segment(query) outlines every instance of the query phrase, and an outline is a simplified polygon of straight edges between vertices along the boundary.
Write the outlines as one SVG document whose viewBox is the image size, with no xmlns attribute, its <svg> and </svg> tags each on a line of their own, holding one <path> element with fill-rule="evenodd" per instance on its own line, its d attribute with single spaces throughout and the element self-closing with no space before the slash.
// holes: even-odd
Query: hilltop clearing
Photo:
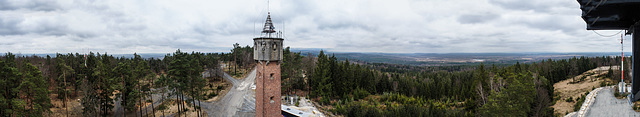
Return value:
<svg viewBox="0 0 640 117">
<path fill-rule="evenodd" d="M 569 112 L 573 112 L 578 98 L 581 98 L 586 93 L 602 85 L 606 85 L 607 83 L 611 84 L 613 82 L 609 79 L 605 79 L 605 76 L 608 72 L 610 66 L 603 66 L 588 71 L 581 74 L 572 78 L 561 81 L 553 85 L 554 89 L 554 100 L 556 100 L 555 105 L 551 106 L 555 111 L 554 113 L 564 114 Z M 618 70 L 620 66 L 614 66 L 610 69 Z"/>
</svg>

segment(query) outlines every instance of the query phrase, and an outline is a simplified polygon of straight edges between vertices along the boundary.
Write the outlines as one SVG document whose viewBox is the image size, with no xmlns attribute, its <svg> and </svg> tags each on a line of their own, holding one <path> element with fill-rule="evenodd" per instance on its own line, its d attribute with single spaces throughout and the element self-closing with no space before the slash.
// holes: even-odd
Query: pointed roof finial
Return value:
<svg viewBox="0 0 640 117">
<path fill-rule="evenodd" d="M 270 17 L 270 12 L 268 12 L 268 15 L 266 20 L 265 23 L 262 33 L 275 33 L 276 31 L 275 32 L 275 27 L 273 25 L 272 21 Z"/>
</svg>

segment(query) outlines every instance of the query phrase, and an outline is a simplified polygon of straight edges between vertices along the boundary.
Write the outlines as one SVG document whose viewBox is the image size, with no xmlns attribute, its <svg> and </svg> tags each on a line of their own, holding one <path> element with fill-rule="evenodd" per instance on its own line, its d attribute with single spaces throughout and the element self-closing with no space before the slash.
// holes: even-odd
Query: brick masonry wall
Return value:
<svg viewBox="0 0 640 117">
<path fill-rule="evenodd" d="M 282 116 L 281 111 L 281 99 L 280 101 L 281 93 L 281 85 L 280 87 L 281 81 L 280 64 L 274 61 L 268 62 L 262 61 L 262 63 L 258 62 L 257 66 L 256 81 L 256 117 L 277 117 Z"/>
</svg>

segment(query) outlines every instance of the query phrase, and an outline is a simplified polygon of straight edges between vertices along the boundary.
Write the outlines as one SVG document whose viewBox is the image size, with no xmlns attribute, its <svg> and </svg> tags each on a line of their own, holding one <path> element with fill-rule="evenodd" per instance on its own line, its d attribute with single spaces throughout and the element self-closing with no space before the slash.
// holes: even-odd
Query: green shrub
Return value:
<svg viewBox="0 0 640 117">
<path fill-rule="evenodd" d="M 585 100 L 586 95 L 580 95 L 582 96 L 576 99 L 576 104 L 574 106 L 574 111 L 578 111 L 584 102 Z"/>
<path fill-rule="evenodd" d="M 561 97 L 559 95 L 555 94 L 554 94 L 553 100 L 551 105 L 554 105 L 556 102 L 557 101 L 561 100 Z"/>
<path fill-rule="evenodd" d="M 327 104 L 331 103 L 330 102 L 329 98 L 327 97 L 321 97 L 321 100 L 319 102 L 324 105 Z"/>
<path fill-rule="evenodd" d="M 565 101 L 568 102 L 573 102 L 574 101 L 572 97 L 567 98 Z"/>
<path fill-rule="evenodd" d="M 65 89 L 61 87 L 58 87 L 57 90 L 57 94 L 58 94 L 57 98 L 60 99 L 64 99 L 64 94 L 65 90 L 64 92 Z"/>
<path fill-rule="evenodd" d="M 164 110 L 169 108 L 163 103 L 164 104 L 162 104 L 157 107 L 159 111 L 160 110 Z"/>
<path fill-rule="evenodd" d="M 353 93 L 353 96 L 354 94 L 356 100 L 362 99 L 372 94 L 369 93 L 369 92 L 361 88 L 356 89 Z"/>
<path fill-rule="evenodd" d="M 217 96 L 217 93 L 213 92 L 211 93 L 209 93 L 208 97 L 210 98 L 214 98 L 213 97 Z"/>
</svg>

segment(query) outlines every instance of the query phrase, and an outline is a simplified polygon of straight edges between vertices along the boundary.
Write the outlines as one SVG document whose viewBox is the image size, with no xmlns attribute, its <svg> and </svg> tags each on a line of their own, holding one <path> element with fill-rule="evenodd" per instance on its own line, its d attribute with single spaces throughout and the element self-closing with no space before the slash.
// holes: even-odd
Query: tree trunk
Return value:
<svg viewBox="0 0 640 117">
<path fill-rule="evenodd" d="M 149 95 L 150 93 L 152 111 L 154 117 L 155 117 L 155 110 L 153 102 L 154 103 L 153 97 L 153 93 L 150 89 Z M 150 79 L 149 82 L 150 83 L 152 84 L 148 87 L 152 87 L 153 86 L 153 82 L 151 81 L 152 79 Z"/>
<path fill-rule="evenodd" d="M 33 107 L 33 101 L 32 103 L 33 99 L 31 99 L 31 88 L 29 88 L 27 93 L 28 97 L 27 95 L 27 101 L 28 99 L 31 106 L 29 110 L 32 111 Z M 27 112 L 27 116 L 29 116 L 30 113 Z"/>
<path fill-rule="evenodd" d="M 164 102 L 165 98 L 166 88 L 161 91 L 163 91 L 161 95 L 161 102 Z M 162 111 L 162 116 L 165 117 L 164 111 L 167 110 L 163 108 Z M 162 103 L 161 104 L 162 106 Z"/>
<path fill-rule="evenodd" d="M 202 101 L 198 101 L 199 110 L 198 108 L 199 112 L 198 115 L 200 116 L 202 113 L 201 109 L 202 111 L 201 102 Z"/>
<path fill-rule="evenodd" d="M 98 81 L 100 82 L 97 84 L 98 89 L 97 93 L 98 97 L 98 104 L 97 115 L 102 114 L 102 98 L 104 98 L 100 95 L 101 91 L 101 78 L 100 76 Z"/>
<path fill-rule="evenodd" d="M 148 110 L 147 112 L 148 109 L 146 107 L 146 98 L 147 97 L 143 96 L 146 95 L 145 90 L 144 92 L 143 90 L 141 95 L 144 95 L 141 97 L 140 100 L 142 104 L 141 108 L 142 107 L 144 110 L 144 114 L 143 112 L 144 115 L 148 114 Z"/>
<path fill-rule="evenodd" d="M 196 106 L 195 107 L 196 94 L 194 90 L 195 86 L 193 85 L 191 85 L 190 91 L 191 91 L 192 104 L 194 109 L 194 112 L 195 110 L 197 114 L 198 112 Z M 194 77 L 191 77 L 190 84 L 194 84 L 193 83 L 193 81 Z M 197 116 L 199 116 L 198 114 Z"/>
<path fill-rule="evenodd" d="M 202 101 L 198 100 L 198 108 L 199 106 L 198 111 L 199 113 L 198 114 L 199 116 L 202 115 L 202 111 L 201 102 Z M 202 93 L 200 89 L 198 89 L 198 94 L 200 94 Z M 198 95 L 200 96 L 202 95 Z"/>
<path fill-rule="evenodd" d="M 196 99 L 194 95 L 196 94 L 194 92 L 192 95 L 192 100 L 193 104 L 192 104 L 194 108 L 195 111 L 198 112 L 196 106 L 195 105 L 195 101 Z M 193 93 L 193 88 L 192 91 Z M 199 117 L 199 113 L 198 116 Z"/>
<path fill-rule="evenodd" d="M 66 115 L 66 117 L 68 117 L 68 108 L 66 107 L 67 93 L 66 77 L 66 72 L 63 72 L 64 86 L 65 91 L 64 94 L 63 107 L 65 107 Z"/>
<path fill-rule="evenodd" d="M 142 96 L 139 97 L 139 102 L 140 104 L 139 109 L 140 117 L 144 116 L 143 115 L 142 111 L 142 107 L 143 103 L 141 102 L 142 98 Z M 141 87 L 138 83 L 139 90 L 141 91 Z"/>
<path fill-rule="evenodd" d="M 181 98 L 180 104 L 182 105 L 183 111 L 185 113 L 183 113 L 186 117 L 186 111 L 184 111 L 186 108 L 184 98 L 184 93 L 185 92 L 181 91 L 180 99 Z"/>
<path fill-rule="evenodd" d="M 126 116 L 125 112 L 126 113 L 125 109 L 126 103 L 126 94 L 129 92 L 125 92 L 126 90 L 126 83 L 122 74 L 121 72 L 121 76 L 123 87 L 123 88 L 121 92 L 123 93 L 122 96 L 121 102 L 122 108 L 122 113 L 123 117 L 127 117 Z"/>
<path fill-rule="evenodd" d="M 202 104 L 200 100 L 198 100 L 198 105 L 200 108 L 200 114 L 202 115 L 205 113 L 202 113 Z M 202 93 L 202 90 L 198 89 L 199 92 Z"/>
<path fill-rule="evenodd" d="M 178 117 L 180 116 L 181 108 L 180 110 L 179 96 L 179 92 L 176 88 L 174 93 L 176 94 L 175 97 L 176 95 L 176 100 L 175 100 L 177 104 L 178 108 Z"/>
<path fill-rule="evenodd" d="M 234 76 L 237 71 L 237 64 L 236 60 L 237 62 L 236 56 L 237 56 L 235 51 L 233 55 L 234 57 L 234 61 L 233 61 L 235 66 L 234 67 L 234 72 L 233 72 L 234 74 Z"/>
</svg>

